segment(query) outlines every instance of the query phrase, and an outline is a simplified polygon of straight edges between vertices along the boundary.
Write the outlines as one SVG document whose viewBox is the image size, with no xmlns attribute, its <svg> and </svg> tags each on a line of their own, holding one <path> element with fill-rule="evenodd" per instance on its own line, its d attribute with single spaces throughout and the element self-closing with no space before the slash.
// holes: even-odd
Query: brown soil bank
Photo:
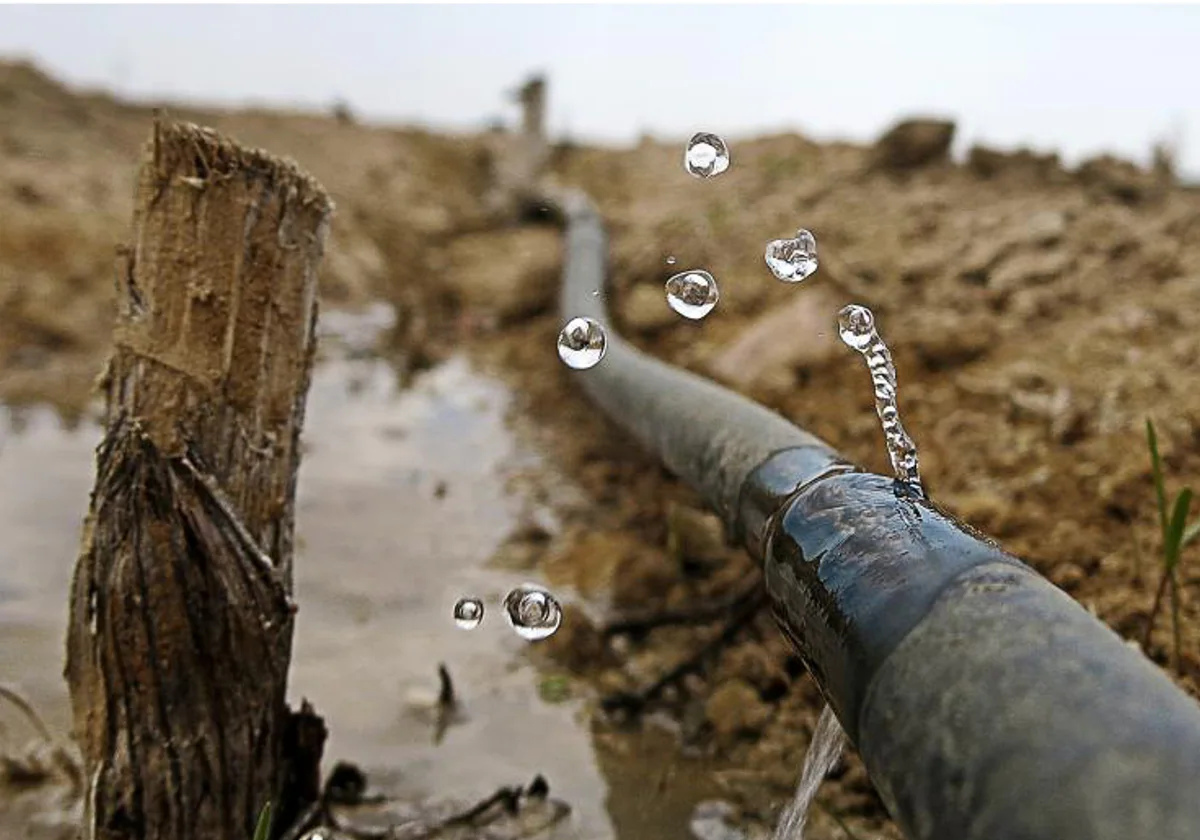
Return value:
<svg viewBox="0 0 1200 840">
<path fill-rule="evenodd" d="M 583 186 L 596 198 L 613 234 L 611 301 L 624 332 L 656 355 L 720 379 L 778 410 L 868 468 L 885 472 L 887 464 L 862 361 L 837 341 L 834 314 L 850 300 L 872 306 L 898 365 L 903 421 L 920 446 L 924 479 L 932 497 L 1030 562 L 1133 642 L 1144 638 L 1159 573 L 1157 520 L 1143 425 L 1150 416 L 1157 425 L 1170 490 L 1200 483 L 1200 397 L 1192 372 L 1200 352 L 1200 195 L 1118 161 L 1100 159 L 1068 173 L 1053 158 L 975 150 L 965 166 L 949 162 L 938 149 L 821 145 L 790 135 L 749 140 L 729 137 L 734 165 L 721 177 L 702 183 L 683 173 L 679 141 L 617 151 L 560 147 L 553 162 L 558 179 Z M 211 124 L 249 143 L 294 156 L 328 187 L 339 207 L 323 282 L 327 304 L 389 299 L 399 314 L 392 350 L 403 364 L 423 363 L 463 346 L 516 388 L 515 420 L 586 492 L 561 506 L 566 526 L 555 540 L 533 527 L 511 547 L 509 562 L 532 558 L 564 591 L 573 586 L 596 611 L 646 611 L 720 599 L 752 579 L 744 555 L 668 527 L 689 495 L 605 423 L 583 399 L 554 353 L 559 243 L 554 230 L 538 226 L 489 227 L 478 208 L 497 137 L 453 138 L 364 126 L 312 115 L 172 111 L 172 115 Z M 107 346 L 113 246 L 127 235 L 134 161 L 149 128 L 149 110 L 68 92 L 26 65 L 0 67 L 0 399 L 51 401 L 79 412 Z M 721 784 L 748 814 L 767 818 L 791 791 L 820 703 L 765 614 L 661 701 L 679 722 L 683 744 L 721 757 Z M 643 685 L 713 636 L 720 623 L 658 630 L 606 646 L 575 611 L 546 650 L 604 690 Z M 860 767 L 851 760 L 822 797 L 856 832 L 893 834 Z M 683 322 L 665 308 L 660 284 L 678 268 L 704 267 L 718 278 L 722 302 L 703 323 Z M 804 226 L 818 236 L 822 268 L 799 288 L 774 281 L 762 261 L 763 246 Z M 1180 585 L 1183 658 L 1178 679 L 1194 695 L 1200 690 L 1200 563 L 1194 546 L 1183 559 Z M 1171 646 L 1170 621 L 1162 614 L 1146 654 L 1165 666 Z M 820 813 L 812 837 L 840 836 L 830 817 Z M 893 131 L 888 144 L 921 141 Z"/>
</svg>

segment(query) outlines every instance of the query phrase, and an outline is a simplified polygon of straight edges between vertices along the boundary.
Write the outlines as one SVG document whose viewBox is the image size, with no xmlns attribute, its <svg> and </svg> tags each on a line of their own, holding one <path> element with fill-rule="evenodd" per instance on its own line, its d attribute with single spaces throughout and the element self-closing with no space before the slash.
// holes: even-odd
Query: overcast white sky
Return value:
<svg viewBox="0 0 1200 840">
<path fill-rule="evenodd" d="M 623 142 L 648 131 L 658 136 L 680 136 L 700 128 L 737 135 L 796 129 L 818 138 L 870 139 L 897 117 L 918 112 L 954 116 L 960 125 L 959 148 L 974 140 L 1059 149 L 1069 161 L 1104 150 L 1145 161 L 1153 141 L 1179 135 L 1184 168 L 1200 175 L 1200 7 L 1104 6 L 423 6 L 0 6 L 0 56 L 29 56 L 71 83 L 106 87 L 128 95 L 234 103 L 273 103 L 324 107 L 342 97 L 363 117 L 451 128 L 474 128 L 493 115 L 511 116 L 503 94 L 532 70 L 545 70 L 551 78 L 550 127 L 586 139 Z"/>
</svg>

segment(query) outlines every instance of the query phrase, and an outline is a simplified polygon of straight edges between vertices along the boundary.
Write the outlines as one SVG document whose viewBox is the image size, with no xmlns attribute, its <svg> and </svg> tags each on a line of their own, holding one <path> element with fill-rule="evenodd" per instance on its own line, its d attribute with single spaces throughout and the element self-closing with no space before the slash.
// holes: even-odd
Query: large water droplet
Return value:
<svg viewBox="0 0 1200 840">
<path fill-rule="evenodd" d="M 875 329 L 873 313 L 867 308 L 859 305 L 852 304 L 846 306 L 839 312 L 838 323 L 840 338 L 850 347 L 857 350 L 862 350 L 868 346 L 875 334 Z"/>
<path fill-rule="evenodd" d="M 533 641 L 547 638 L 556 632 L 562 622 L 562 610 L 560 605 L 551 593 L 533 584 L 525 584 L 510 591 L 504 601 L 505 612 L 510 624 L 522 638 Z"/>
<path fill-rule="evenodd" d="M 710 273 L 700 270 L 693 270 L 674 275 L 666 281 L 665 288 L 668 305 L 675 312 L 687 318 L 694 320 L 702 319 L 712 311 L 719 299 L 719 291 L 715 280 Z"/>
<path fill-rule="evenodd" d="M 715 134 L 701 132 L 693 135 L 686 147 L 684 159 L 685 168 L 689 174 L 699 178 L 710 178 L 725 172 L 731 163 L 728 149 L 723 140 Z"/>
<path fill-rule="evenodd" d="M 596 320 L 584 317 L 577 317 L 568 321 L 559 334 L 557 346 L 559 356 L 566 365 L 577 370 L 589 369 L 599 363 L 604 356 L 607 348 L 607 339 L 603 326 Z"/>
<path fill-rule="evenodd" d="M 765 253 L 766 263 L 776 278 L 787 283 L 797 283 L 812 275 L 818 269 L 818 263 L 815 237 L 807 230 L 801 228 L 793 239 L 774 240 L 767 245 Z"/>
<path fill-rule="evenodd" d="M 483 619 L 484 613 L 484 604 L 478 599 L 469 597 L 458 600 L 454 607 L 453 614 L 455 622 L 460 629 L 471 630 L 479 626 Z"/>
</svg>

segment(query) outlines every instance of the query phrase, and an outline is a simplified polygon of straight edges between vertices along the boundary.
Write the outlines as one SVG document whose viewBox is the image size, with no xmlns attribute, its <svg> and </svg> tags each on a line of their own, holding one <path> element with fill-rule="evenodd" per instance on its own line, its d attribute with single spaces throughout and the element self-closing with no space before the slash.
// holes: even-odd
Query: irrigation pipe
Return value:
<svg viewBox="0 0 1200 840">
<path fill-rule="evenodd" d="M 563 319 L 585 315 L 605 325 L 608 352 L 599 365 L 571 374 L 599 407 L 704 498 L 761 565 L 777 623 L 795 646 L 857 749 L 883 801 L 907 837 L 913 840 L 1198 840 L 1200 834 L 1200 707 L 1151 662 L 1046 579 L 923 498 L 898 493 L 894 479 L 858 470 L 824 443 L 778 415 L 716 384 L 644 355 L 615 334 L 603 299 L 608 245 L 602 220 L 584 195 L 572 192 L 561 201 L 566 224 L 566 257 L 561 302 Z"/>
</svg>

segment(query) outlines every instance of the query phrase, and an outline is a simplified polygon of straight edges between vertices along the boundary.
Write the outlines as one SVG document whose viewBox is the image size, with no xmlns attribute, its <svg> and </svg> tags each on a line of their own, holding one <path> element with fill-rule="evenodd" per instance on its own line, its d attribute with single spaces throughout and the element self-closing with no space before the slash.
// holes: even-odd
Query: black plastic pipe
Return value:
<svg viewBox="0 0 1200 840">
<path fill-rule="evenodd" d="M 608 354 L 594 369 L 572 372 L 592 400 L 708 502 L 761 565 L 778 624 L 799 652 L 862 758 L 885 804 L 907 837 L 917 840 L 1200 840 L 1200 706 L 1174 685 L 1159 668 L 1034 570 L 890 478 L 859 471 L 825 444 L 773 412 L 700 377 L 648 357 L 615 335 L 604 303 L 607 245 L 603 224 L 587 198 L 576 193 L 563 200 L 567 230 L 561 315 L 593 317 L 607 328 Z"/>
</svg>

